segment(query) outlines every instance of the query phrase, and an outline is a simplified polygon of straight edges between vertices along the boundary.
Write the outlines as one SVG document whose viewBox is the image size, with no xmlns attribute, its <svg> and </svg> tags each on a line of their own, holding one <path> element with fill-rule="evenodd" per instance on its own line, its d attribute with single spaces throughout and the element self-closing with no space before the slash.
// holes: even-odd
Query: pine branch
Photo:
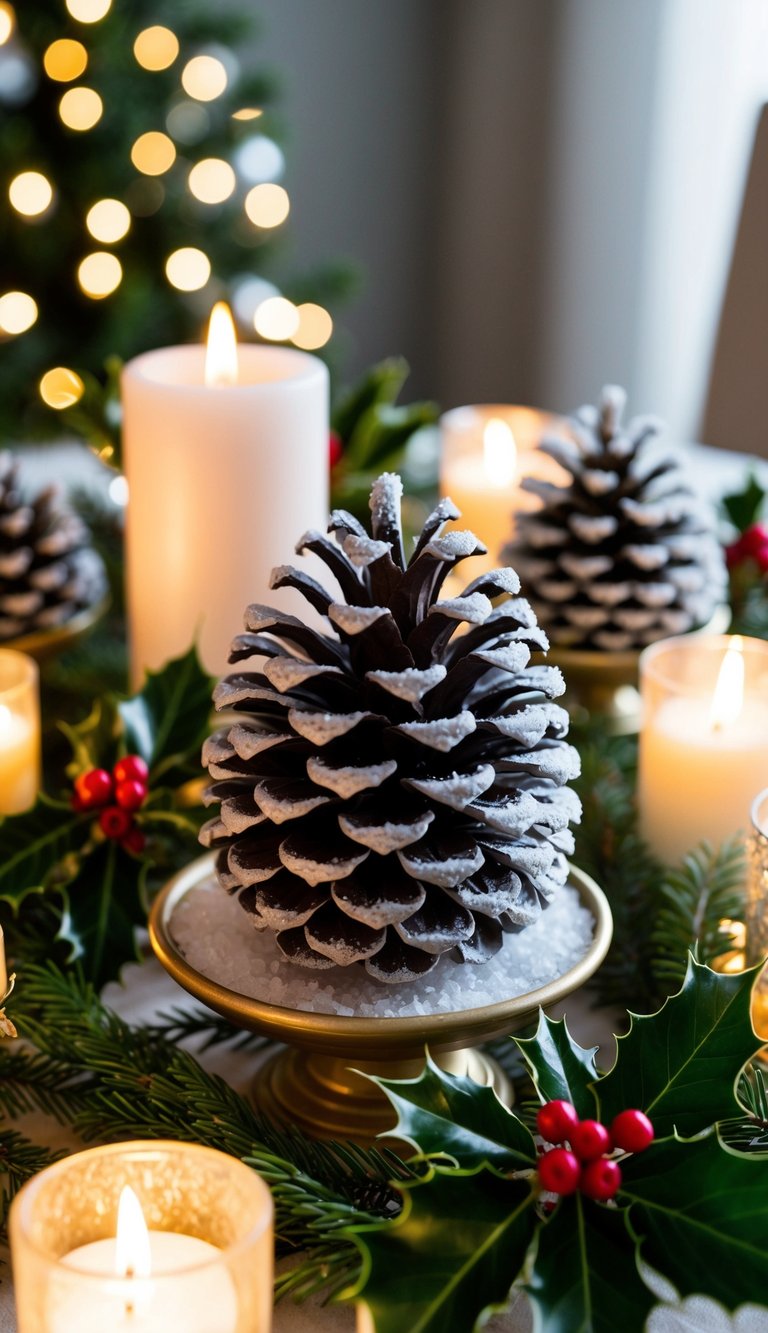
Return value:
<svg viewBox="0 0 768 1333">
<path fill-rule="evenodd" d="M 5 1233 L 8 1209 L 15 1195 L 26 1181 L 64 1155 L 62 1151 L 55 1152 L 34 1143 L 15 1130 L 0 1129 L 0 1178 L 2 1185 L 0 1192 L 0 1240 L 5 1241 L 6 1237 Z"/>
<path fill-rule="evenodd" d="M 300 1254 L 295 1269 L 281 1277 L 280 1290 L 304 1295 L 323 1286 L 331 1292 L 341 1288 L 357 1270 L 359 1259 L 354 1246 L 340 1235 L 341 1228 L 393 1216 L 401 1205 L 392 1181 L 409 1179 L 415 1173 L 388 1150 L 364 1150 L 349 1144 L 314 1143 L 293 1130 L 276 1127 L 258 1113 L 222 1079 L 205 1071 L 188 1051 L 170 1047 L 166 1027 L 133 1028 L 104 1006 L 91 986 L 75 971 L 64 975 L 54 967 L 28 967 L 14 1017 L 23 1033 L 40 1049 L 35 1063 L 25 1065 L 29 1088 L 23 1091 L 39 1105 L 43 1099 L 87 1142 L 170 1137 L 209 1146 L 238 1157 L 257 1170 L 271 1184 L 276 1212 L 278 1252 Z M 59 1101 L 50 1098 L 50 1078 L 60 1070 L 64 1091 Z"/>
<path fill-rule="evenodd" d="M 666 871 L 657 891 L 658 904 L 653 911 L 653 928 L 651 936 L 653 973 L 666 995 L 683 983 L 687 951 L 697 949 L 699 961 L 710 964 L 726 947 L 720 924 L 724 919 L 740 919 L 743 915 L 744 846 L 741 840 L 733 839 L 714 851 L 706 842 L 685 858 L 681 867 Z"/>
<path fill-rule="evenodd" d="M 649 961 L 653 915 L 649 902 L 661 870 L 638 834 L 635 795 L 637 741 L 628 737 L 607 737 L 598 719 L 584 729 L 575 728 L 573 739 L 582 756 L 582 776 L 576 785 L 583 805 L 582 823 L 576 830 L 575 864 L 596 880 L 609 899 L 614 923 L 613 941 L 607 958 L 593 981 L 601 1004 L 624 1006 L 629 993 L 638 1004 L 653 1004 L 658 993 Z"/>
<path fill-rule="evenodd" d="M 0 1048 L 0 1111 L 12 1119 L 37 1109 L 63 1123 L 67 1122 L 82 1109 L 88 1088 L 77 1074 L 73 1076 L 71 1070 L 60 1060 L 15 1044 L 1 1043 Z"/>
<path fill-rule="evenodd" d="M 726 1146 L 738 1152 L 765 1154 L 768 1149 L 768 1072 L 760 1063 L 750 1063 L 743 1070 L 737 1085 L 737 1096 L 747 1112 L 746 1117 L 725 1121 L 719 1127 L 720 1135 Z"/>
<path fill-rule="evenodd" d="M 174 1045 L 186 1040 L 194 1040 L 200 1043 L 196 1048 L 202 1053 L 214 1046 L 228 1046 L 234 1051 L 256 1051 L 272 1044 L 271 1039 L 254 1032 L 238 1030 L 226 1019 L 208 1010 L 196 1009 L 189 1011 L 179 1008 L 175 1008 L 165 1013 L 161 1013 L 149 1030 L 158 1037 Z"/>
</svg>

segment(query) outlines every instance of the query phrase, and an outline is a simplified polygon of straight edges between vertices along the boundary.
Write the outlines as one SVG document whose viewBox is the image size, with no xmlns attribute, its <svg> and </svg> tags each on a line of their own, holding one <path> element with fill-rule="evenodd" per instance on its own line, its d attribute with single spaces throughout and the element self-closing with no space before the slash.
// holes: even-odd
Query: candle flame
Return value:
<svg viewBox="0 0 768 1333">
<path fill-rule="evenodd" d="M 742 711 L 744 692 L 744 672 L 743 641 L 741 635 L 736 635 L 723 657 L 710 707 L 710 726 L 715 730 L 738 721 Z"/>
<path fill-rule="evenodd" d="M 507 423 L 498 418 L 491 418 L 485 427 L 483 438 L 484 466 L 487 479 L 492 486 L 500 489 L 510 485 L 515 477 L 517 465 L 517 448 L 513 433 Z"/>
<path fill-rule="evenodd" d="M 137 1278 L 149 1278 L 151 1271 L 151 1256 L 149 1235 L 141 1206 L 136 1194 L 130 1186 L 124 1186 L 121 1192 L 118 1209 L 115 1261 L 116 1274 L 121 1277 Z"/>
<path fill-rule="evenodd" d="M 219 386 L 236 384 L 238 380 L 238 361 L 236 332 L 230 308 L 224 301 L 216 303 L 212 310 L 209 324 L 205 363 L 205 386 Z"/>
</svg>

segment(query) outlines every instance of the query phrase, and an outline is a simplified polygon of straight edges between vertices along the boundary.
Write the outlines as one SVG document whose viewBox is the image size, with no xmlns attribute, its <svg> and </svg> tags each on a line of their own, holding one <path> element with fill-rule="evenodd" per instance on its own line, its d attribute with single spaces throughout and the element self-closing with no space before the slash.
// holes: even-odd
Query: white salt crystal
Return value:
<svg viewBox="0 0 768 1333">
<path fill-rule="evenodd" d="M 468 990 L 472 992 L 472 1007 L 480 1007 L 522 995 L 564 974 L 582 958 L 592 939 L 594 922 L 588 910 L 581 905 L 577 891 L 569 885 L 559 889 L 536 923 L 517 934 L 506 935 L 502 949 L 486 964 L 456 964 L 444 956 L 424 981 L 392 986 L 378 983 L 356 965 L 323 972 L 323 986 L 311 973 L 284 960 L 270 931 L 254 932 L 250 918 L 235 899 L 222 891 L 212 877 L 189 891 L 174 910 L 170 929 L 180 951 L 195 970 L 245 996 L 303 1011 L 362 1017 L 400 1017 L 466 1010 Z"/>
</svg>

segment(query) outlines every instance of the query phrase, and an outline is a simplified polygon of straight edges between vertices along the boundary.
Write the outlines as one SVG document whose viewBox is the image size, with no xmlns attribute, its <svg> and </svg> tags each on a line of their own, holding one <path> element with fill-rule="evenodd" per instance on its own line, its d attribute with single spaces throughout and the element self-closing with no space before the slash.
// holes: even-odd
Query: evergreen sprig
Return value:
<svg viewBox="0 0 768 1333">
<path fill-rule="evenodd" d="M 683 980 L 687 951 L 695 951 L 700 961 L 708 963 L 731 947 L 720 926 L 723 919 L 743 921 L 744 846 L 736 839 L 715 849 L 704 842 L 675 867 L 662 867 L 640 836 L 636 798 L 637 738 L 604 735 L 598 719 L 574 737 L 582 758 L 582 773 L 577 785 L 583 808 L 582 823 L 576 830 L 575 864 L 592 876 L 608 895 L 614 926 L 611 948 L 593 983 L 602 1004 L 624 1006 L 628 1000 L 640 1008 L 657 1004 Z"/>
<path fill-rule="evenodd" d="M 352 1243 L 340 1234 L 342 1228 L 392 1216 L 400 1206 L 393 1184 L 412 1178 L 415 1173 L 388 1149 L 366 1151 L 353 1145 L 312 1142 L 293 1130 L 275 1127 L 219 1077 L 204 1070 L 193 1055 L 173 1044 L 181 1029 L 174 1015 L 154 1027 L 132 1027 L 103 1004 L 78 969 L 28 966 L 14 1010 L 14 1020 L 37 1053 L 0 1046 L 0 1106 L 9 1117 L 37 1108 L 68 1124 L 84 1142 L 117 1141 L 128 1138 L 174 1138 L 215 1148 L 247 1162 L 270 1183 L 275 1203 L 278 1252 L 301 1255 L 279 1280 L 278 1293 L 303 1297 L 322 1288 L 328 1295 L 345 1285 L 357 1271 L 358 1257 Z M 198 1022 L 183 1026 L 187 1035 L 206 1035 L 216 1041 L 215 1027 Z M 14 1174 L 22 1175 L 25 1155 L 14 1161 Z"/>
</svg>

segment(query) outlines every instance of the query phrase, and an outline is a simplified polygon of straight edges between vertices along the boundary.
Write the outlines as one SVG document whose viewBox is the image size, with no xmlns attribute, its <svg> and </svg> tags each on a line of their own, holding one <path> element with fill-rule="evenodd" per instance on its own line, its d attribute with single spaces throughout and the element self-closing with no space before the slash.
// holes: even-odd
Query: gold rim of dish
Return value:
<svg viewBox="0 0 768 1333">
<path fill-rule="evenodd" d="M 0 647 L 12 649 L 27 654 L 39 662 L 74 645 L 75 642 L 89 632 L 103 616 L 108 608 L 110 599 L 106 596 L 79 612 L 63 624 L 49 629 L 42 629 L 23 636 L 2 641 Z"/>
<path fill-rule="evenodd" d="M 594 936 L 583 957 L 558 978 L 530 992 L 475 1009 L 402 1017 L 360 1017 L 304 1011 L 271 1004 L 232 990 L 201 973 L 188 962 L 175 943 L 169 926 L 173 913 L 184 895 L 214 873 L 214 855 L 199 858 L 174 876 L 161 891 L 150 910 L 149 929 L 151 945 L 163 967 L 181 987 L 237 1026 L 265 1033 L 275 1039 L 329 1053 L 344 1054 L 354 1050 L 361 1058 L 368 1042 L 371 1046 L 370 1059 L 411 1048 L 423 1049 L 424 1044 L 447 1047 L 488 1040 L 514 1029 L 541 1007 L 549 1008 L 585 983 L 594 974 L 607 953 L 612 936 L 612 916 L 605 894 L 589 876 L 572 867 L 568 879 L 595 920 Z"/>
</svg>

